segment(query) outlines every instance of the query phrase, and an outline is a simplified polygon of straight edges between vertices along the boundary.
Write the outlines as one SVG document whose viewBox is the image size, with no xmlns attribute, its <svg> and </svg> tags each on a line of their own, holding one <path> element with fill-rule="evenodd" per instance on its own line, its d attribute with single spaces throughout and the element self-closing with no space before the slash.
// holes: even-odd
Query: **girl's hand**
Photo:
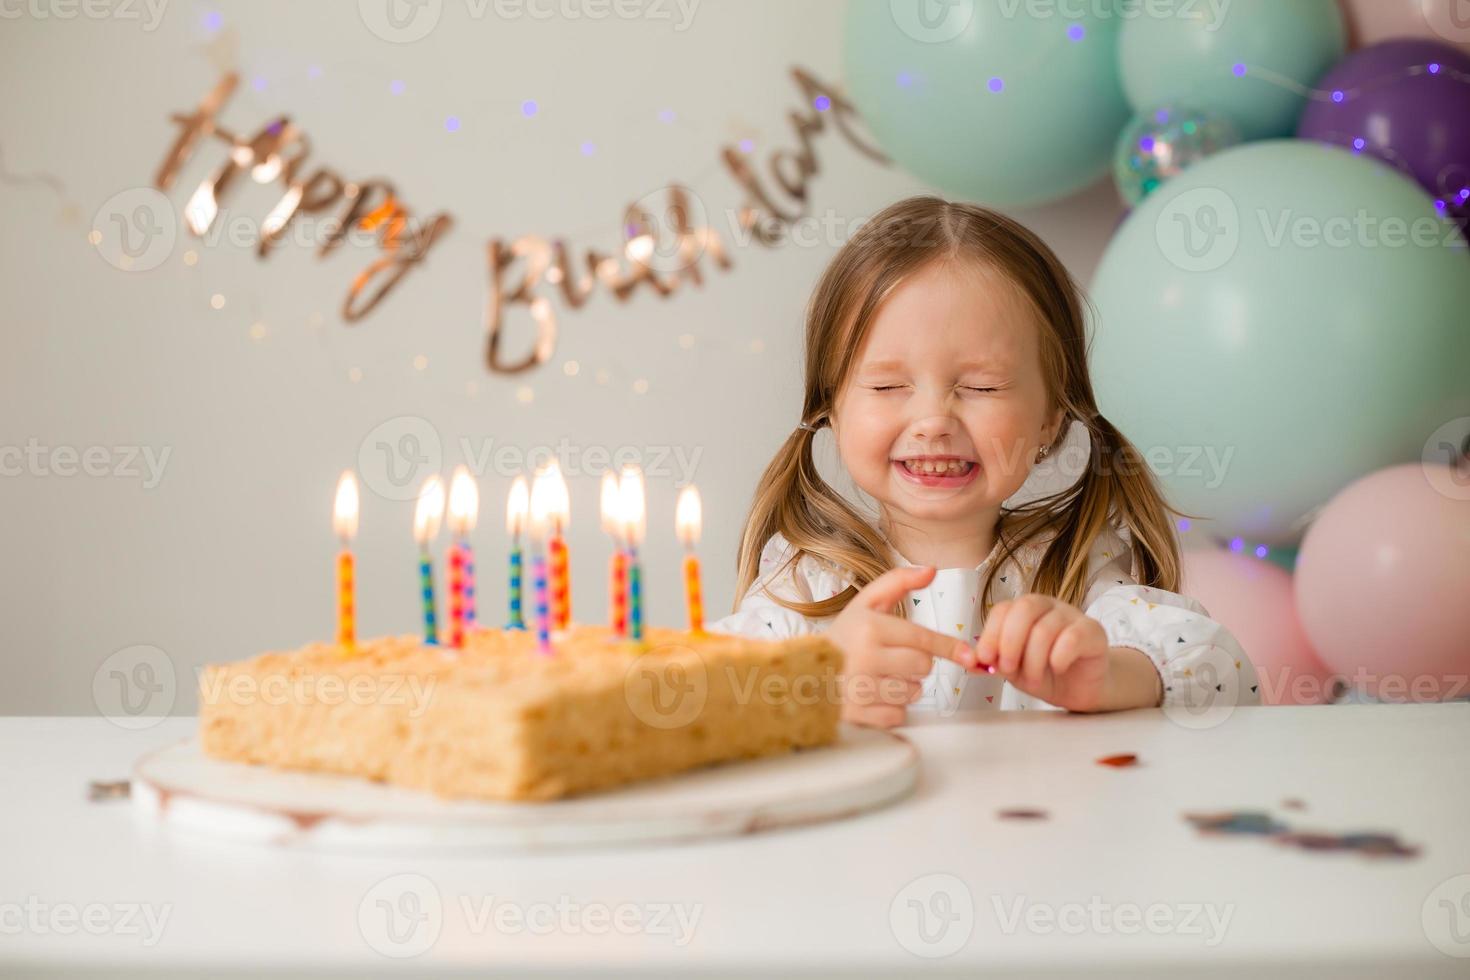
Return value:
<svg viewBox="0 0 1470 980">
<path fill-rule="evenodd" d="M 845 654 L 841 688 L 843 700 L 842 719 L 853 723 L 885 728 L 902 724 L 906 717 L 906 706 L 920 698 L 923 679 L 930 673 L 934 657 L 945 657 L 973 670 L 977 668 L 976 652 L 966 644 L 893 615 L 891 611 L 912 590 L 926 586 L 936 574 L 933 567 L 907 567 L 890 570 L 864 587 L 834 620 L 827 635 Z"/>
<path fill-rule="evenodd" d="M 1017 689 L 1063 709 L 1086 712 L 1143 705 L 1132 690 L 1136 663 L 1127 664 L 1129 697 L 1138 704 L 1113 703 L 1120 692 L 1115 689 L 1114 656 L 1101 623 L 1069 604 L 1043 594 L 1031 593 L 995 604 L 988 613 L 977 647 L 978 659 L 983 666 L 991 666 Z M 1119 649 L 1115 654 L 1132 659 L 1142 658 L 1150 673 L 1157 673 L 1141 652 Z"/>
</svg>

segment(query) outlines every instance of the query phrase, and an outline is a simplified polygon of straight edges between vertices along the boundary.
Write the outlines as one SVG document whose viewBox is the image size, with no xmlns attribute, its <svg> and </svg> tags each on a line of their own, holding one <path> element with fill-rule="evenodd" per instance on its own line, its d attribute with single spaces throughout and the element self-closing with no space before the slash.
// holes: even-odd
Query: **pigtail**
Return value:
<svg viewBox="0 0 1470 980">
<path fill-rule="evenodd" d="M 859 589 L 891 567 L 887 545 L 877 533 L 819 473 L 812 451 L 820 421 L 797 427 L 779 449 L 761 477 L 740 543 L 735 607 L 763 573 L 759 566 L 763 546 L 775 533 L 781 533 L 794 548 L 787 564 L 794 565 L 804 554 L 835 565 L 854 584 L 828 599 L 809 603 L 791 601 L 773 594 L 772 599 L 806 617 L 821 618 L 836 615 L 848 604 Z M 766 571 L 767 576 L 784 573 L 784 568 Z"/>
<path fill-rule="evenodd" d="M 1003 557 L 990 572 L 983 590 L 986 613 L 991 605 L 991 590 L 998 568 L 1024 543 L 1049 530 L 1055 532 L 1029 584 L 1029 591 L 1050 595 L 1081 607 L 1088 591 L 1092 541 L 1114 526 L 1128 530 L 1134 556 L 1134 572 L 1140 584 L 1178 593 L 1183 570 L 1179 545 L 1170 514 L 1186 515 L 1170 506 L 1141 452 L 1099 412 L 1083 422 L 1090 438 L 1091 452 L 1083 477 L 1066 490 L 1044 497 L 1009 512 L 1002 533 Z"/>
</svg>

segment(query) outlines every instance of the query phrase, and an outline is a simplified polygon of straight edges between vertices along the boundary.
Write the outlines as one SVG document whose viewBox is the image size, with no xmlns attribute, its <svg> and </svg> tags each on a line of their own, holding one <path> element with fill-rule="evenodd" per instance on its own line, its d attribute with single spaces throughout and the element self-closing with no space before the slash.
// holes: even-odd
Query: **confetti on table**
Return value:
<svg viewBox="0 0 1470 980">
<path fill-rule="evenodd" d="M 997 815 L 1000 819 L 1019 820 L 1045 820 L 1049 815 L 1046 810 L 1030 808 L 1012 808 L 999 810 Z"/>
<path fill-rule="evenodd" d="M 1196 829 L 1206 833 L 1222 833 L 1267 835 L 1283 833 L 1289 829 L 1286 825 L 1275 820 L 1266 813 L 1253 811 L 1241 811 L 1206 814 L 1185 814 L 1185 818 L 1195 825 Z"/>
<path fill-rule="evenodd" d="M 1123 753 L 1102 757 L 1096 760 L 1099 764 L 1117 768 L 1128 767 L 1134 766 L 1138 764 L 1138 757 L 1132 753 Z"/>
<path fill-rule="evenodd" d="M 117 799 L 128 798 L 130 794 L 130 781 L 126 780 L 107 781 L 101 780 L 94 780 L 89 782 L 88 791 L 88 799 L 93 802 Z"/>
<path fill-rule="evenodd" d="M 1420 853 L 1420 847 L 1404 844 L 1396 835 L 1378 832 L 1355 832 L 1340 834 L 1318 831 L 1295 831 L 1266 813 L 1257 811 L 1228 812 L 1184 815 L 1200 832 L 1211 835 L 1236 834 L 1264 836 L 1278 844 L 1310 851 L 1335 851 L 1354 852 L 1369 857 L 1417 857 Z"/>
</svg>

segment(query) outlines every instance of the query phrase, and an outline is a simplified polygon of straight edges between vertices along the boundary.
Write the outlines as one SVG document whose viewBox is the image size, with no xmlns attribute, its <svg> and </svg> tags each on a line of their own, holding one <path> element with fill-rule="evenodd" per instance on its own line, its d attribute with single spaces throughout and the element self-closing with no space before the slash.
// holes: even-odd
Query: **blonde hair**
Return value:
<svg viewBox="0 0 1470 980">
<path fill-rule="evenodd" d="M 1091 451 L 1086 471 L 1073 486 L 1004 512 L 997 532 L 1002 549 L 981 590 L 984 613 L 989 611 L 996 573 L 1021 547 L 1054 531 L 1029 588 L 1080 606 L 1087 589 L 1090 545 L 1115 517 L 1131 534 L 1139 583 L 1178 592 L 1181 575 L 1179 545 L 1169 513 L 1190 516 L 1169 506 L 1154 476 L 1135 447 L 1099 413 L 1088 372 L 1084 296 L 1062 263 L 1035 234 L 1006 216 L 978 205 L 921 196 L 894 203 L 870 220 L 839 250 L 817 285 L 806 314 L 804 401 L 800 425 L 784 442 L 762 476 L 741 539 L 735 607 L 760 575 L 759 561 L 764 544 L 778 531 L 793 545 L 792 564 L 805 555 L 842 567 L 853 585 L 829 599 L 807 603 L 771 597 L 806 617 L 827 617 L 843 610 L 859 589 L 893 567 L 890 548 L 879 532 L 821 477 L 812 457 L 816 430 L 829 422 L 837 397 L 881 303 L 907 278 L 936 261 L 969 260 L 999 272 L 1031 306 L 1040 325 L 1042 366 L 1051 408 L 1065 412 L 1055 443 L 1063 440 L 1070 420 L 1080 421 L 1090 435 Z"/>
</svg>

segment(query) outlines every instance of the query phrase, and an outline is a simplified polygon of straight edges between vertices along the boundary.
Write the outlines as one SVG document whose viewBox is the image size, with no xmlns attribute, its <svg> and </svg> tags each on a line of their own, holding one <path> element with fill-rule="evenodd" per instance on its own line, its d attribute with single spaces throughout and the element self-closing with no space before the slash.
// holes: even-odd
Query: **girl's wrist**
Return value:
<svg viewBox="0 0 1470 980">
<path fill-rule="evenodd" d="M 1162 704 L 1164 689 L 1162 678 L 1152 661 L 1144 652 L 1133 647 L 1111 646 L 1108 651 L 1109 664 L 1103 691 L 1097 711 L 1114 711 L 1145 707 L 1157 707 Z"/>
</svg>

